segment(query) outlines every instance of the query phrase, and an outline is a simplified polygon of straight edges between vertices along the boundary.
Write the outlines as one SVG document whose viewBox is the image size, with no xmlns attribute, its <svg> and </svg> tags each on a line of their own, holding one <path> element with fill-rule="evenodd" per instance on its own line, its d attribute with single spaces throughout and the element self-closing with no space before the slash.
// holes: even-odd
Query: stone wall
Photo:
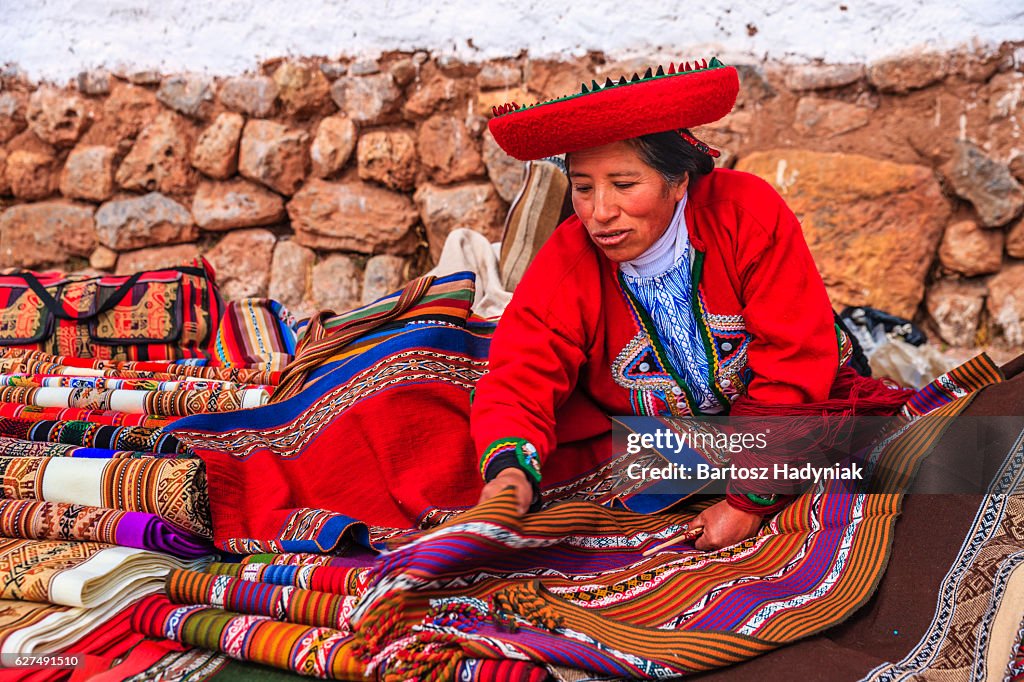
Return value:
<svg viewBox="0 0 1024 682">
<path fill-rule="evenodd" d="M 123 273 L 166 265 L 203 253 L 213 264 L 227 297 L 271 296 L 302 316 L 321 308 L 344 309 L 379 296 L 429 267 L 450 229 L 469 226 L 498 241 L 504 216 L 519 183 L 522 166 L 499 151 L 485 128 L 491 106 L 513 100 L 522 104 L 575 91 L 582 82 L 641 71 L 649 65 L 640 61 L 613 63 L 597 53 L 568 63 L 518 58 L 471 65 L 421 52 L 385 54 L 375 61 L 274 60 L 252 74 L 217 79 L 195 74 L 87 71 L 67 86 L 29 83 L 12 74 L 0 78 L 0 265 Z M 769 63 L 739 65 L 743 85 L 736 110 L 721 122 L 694 132 L 723 151 L 720 163 L 760 174 L 775 185 L 799 217 L 835 305 L 872 305 L 925 323 L 949 345 L 1024 347 L 1024 187 L 1024 147 L 1019 136 L 1024 114 L 1024 72 L 1018 43 L 979 53 L 920 54 L 876 63 L 791 66 Z"/>
</svg>

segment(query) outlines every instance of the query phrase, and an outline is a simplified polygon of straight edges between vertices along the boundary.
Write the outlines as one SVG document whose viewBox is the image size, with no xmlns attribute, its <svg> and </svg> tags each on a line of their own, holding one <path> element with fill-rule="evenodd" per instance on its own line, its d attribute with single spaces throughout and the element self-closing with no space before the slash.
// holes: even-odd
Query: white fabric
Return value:
<svg viewBox="0 0 1024 682">
<path fill-rule="evenodd" d="M 481 233 L 465 228 L 460 228 L 452 231 L 447 237 L 437 264 L 427 275 L 442 276 L 464 271 L 470 271 L 476 274 L 475 295 L 472 311 L 483 318 L 499 317 L 511 299 L 513 293 L 502 288 L 497 251 Z"/>
<path fill-rule="evenodd" d="M 53 457 L 48 460 L 42 476 L 42 499 L 49 502 L 80 504 L 103 507 L 102 490 L 103 471 L 111 461 L 110 459 L 61 457 Z"/>
</svg>

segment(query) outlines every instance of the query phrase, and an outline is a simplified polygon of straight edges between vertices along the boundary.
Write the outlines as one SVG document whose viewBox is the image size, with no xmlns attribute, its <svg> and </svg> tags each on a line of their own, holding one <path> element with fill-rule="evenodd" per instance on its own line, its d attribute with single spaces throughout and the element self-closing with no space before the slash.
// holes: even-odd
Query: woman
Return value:
<svg viewBox="0 0 1024 682">
<path fill-rule="evenodd" d="M 579 500 L 654 512 L 679 499 L 637 490 L 610 444 L 613 415 L 804 414 L 874 410 L 874 414 L 893 414 L 906 396 L 844 369 L 829 301 L 793 215 L 770 185 L 752 175 L 714 168 L 708 148 L 680 130 L 718 119 L 731 109 L 739 86 L 736 71 L 713 62 L 707 68 L 662 74 L 502 115 L 491 122 L 495 137 L 514 157 L 531 158 L 566 152 L 577 215 L 560 226 L 534 260 L 498 324 L 467 318 L 471 297 L 466 273 L 433 281 L 418 279 L 403 290 L 311 331 L 266 409 L 184 419 L 172 430 L 203 456 L 209 476 L 216 543 L 229 551 L 325 551 L 359 522 L 368 525 L 371 544 L 402 529 L 430 527 L 509 486 L 516 488 L 523 512 L 533 501 Z M 751 536 L 764 516 L 779 510 L 788 501 L 740 489 L 691 523 L 705 530 L 698 547 L 721 547 Z"/>
<path fill-rule="evenodd" d="M 575 215 L 561 225 L 534 260 L 502 317 L 490 349 L 490 372 L 478 383 L 470 419 L 485 481 L 481 502 L 507 487 L 515 488 L 523 512 L 538 499 L 542 481 L 568 479 L 571 464 L 560 450 L 563 443 L 595 438 L 608 427 L 607 415 L 787 414 L 793 406 L 820 406 L 823 412 L 851 406 L 851 396 L 870 396 L 872 413 L 894 413 L 908 394 L 852 379 L 852 369 L 839 374 L 843 361 L 830 302 L 794 215 L 770 185 L 753 175 L 713 167 L 713 151 L 690 134 L 688 128 L 717 120 L 731 110 L 739 86 L 735 70 L 714 61 L 699 68 L 640 76 L 532 108 L 511 108 L 491 121 L 496 141 L 520 159 L 565 152 Z M 765 514 L 780 510 L 787 500 L 752 493 L 732 495 L 701 513 L 689 526 L 704 532 L 695 545 L 700 549 L 720 548 L 753 536 Z M 593 439 L 595 449 L 608 446 Z"/>
</svg>

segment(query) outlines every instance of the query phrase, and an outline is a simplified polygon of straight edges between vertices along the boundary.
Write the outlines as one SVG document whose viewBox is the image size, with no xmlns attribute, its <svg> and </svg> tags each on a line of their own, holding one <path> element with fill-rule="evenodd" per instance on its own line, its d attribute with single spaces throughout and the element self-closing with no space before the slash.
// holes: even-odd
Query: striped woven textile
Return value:
<svg viewBox="0 0 1024 682">
<path fill-rule="evenodd" d="M 215 651 L 221 651 L 234 658 L 256 662 L 294 671 L 307 676 L 336 679 L 358 679 L 364 669 L 352 651 L 351 636 L 337 630 L 276 621 L 272 617 L 234 614 L 217 608 L 201 605 L 180 606 L 172 603 L 165 595 L 153 595 L 141 601 L 133 614 L 132 626 L 137 632 Z"/>
<path fill-rule="evenodd" d="M 273 300 L 249 298 L 229 302 L 219 325 L 215 347 L 216 358 L 221 365 L 263 369 L 267 371 L 280 371 L 292 360 L 295 353 L 296 339 L 294 328 L 295 321 L 283 305 Z"/>
<path fill-rule="evenodd" d="M 435 308 L 433 303 L 443 301 L 443 292 L 433 293 L 434 276 L 424 276 L 411 282 L 397 294 L 386 297 L 371 305 L 335 318 L 331 312 L 322 312 L 313 318 L 303 330 L 304 334 L 296 349 L 296 356 L 283 375 L 272 402 L 279 402 L 295 395 L 301 390 L 314 369 L 330 362 L 353 341 L 389 323 L 401 321 L 406 323 L 425 302 Z M 462 292 L 464 288 L 457 280 L 450 287 L 455 291 Z M 431 292 L 430 301 L 423 301 L 429 290 Z M 436 289 L 444 289 L 443 284 Z"/>
<path fill-rule="evenodd" d="M 902 411 L 904 415 L 913 416 L 928 414 L 941 407 L 968 395 L 979 387 L 1003 380 L 1002 372 L 987 354 L 981 354 L 937 378 L 917 392 L 908 400 Z"/>
<path fill-rule="evenodd" d="M 132 615 L 132 626 L 136 631 L 152 637 L 161 637 L 192 646 L 223 652 L 236 659 L 260 663 L 292 671 L 304 676 L 332 679 L 362 680 L 373 674 L 373 666 L 365 666 L 357 655 L 350 635 L 332 628 L 314 627 L 278 621 L 266 616 L 240 615 L 209 606 L 199 605 L 181 606 L 173 603 L 164 595 L 154 595 L 141 600 Z M 464 660 L 446 669 L 443 679 L 476 682 L 500 680 L 508 682 L 542 682 L 549 679 L 548 670 L 525 660 Z M 188 674 L 170 679 L 199 679 L 196 671 L 190 670 Z M 413 676 L 400 678 L 387 677 L 379 678 L 396 682 L 420 678 Z M 265 677 L 264 671 L 252 671 L 249 675 Z"/>
<path fill-rule="evenodd" d="M 286 565 L 250 562 L 244 563 L 222 563 L 216 562 L 206 569 L 208 573 L 218 576 L 226 576 L 246 581 L 296 587 L 303 589 L 339 595 L 355 595 L 359 593 L 361 584 L 365 583 L 365 577 L 369 569 L 365 566 L 347 567 L 320 565 L 313 563 Z"/>
<path fill-rule="evenodd" d="M 91 388 L 101 390 L 132 390 L 155 391 L 263 388 L 269 391 L 272 387 L 246 385 L 212 380 L 160 381 L 139 378 L 129 379 L 103 376 L 99 377 L 90 376 L 28 374 L 0 374 L 0 385 L 9 386 L 61 388 Z"/>
<path fill-rule="evenodd" d="M 593 676 L 655 679 L 690 674 L 742 661 L 842 622 L 871 596 L 884 568 L 902 500 L 898 493 L 856 494 L 831 480 L 798 498 L 749 540 L 714 552 L 699 552 L 690 544 L 677 544 L 647 557 L 644 552 L 678 535 L 697 510 L 648 515 L 581 502 L 566 502 L 522 518 L 508 492 L 428 530 L 400 535 L 379 559 L 307 555 L 250 556 L 236 566 L 217 565 L 202 574 L 177 574 L 174 599 L 199 603 L 176 605 L 154 597 L 136 623 L 145 633 L 300 672 L 351 679 L 365 674 L 386 680 L 447 680 L 475 674 L 480 663 L 516 660 L 527 664 L 573 668 Z M 947 401 L 934 417 L 911 417 L 898 422 L 864 461 L 880 473 L 882 490 L 899 490 L 972 396 Z M 319 614 L 290 615 L 286 596 L 302 590 L 325 595 L 305 600 Z M 300 640 L 317 649 L 319 664 L 310 666 Z M 340 620 L 347 597 L 358 597 L 355 610 Z M 272 632 L 279 640 L 277 654 L 267 651 Z M 331 628 L 314 628 L 307 623 L 332 624 Z M 245 615 L 222 610 L 233 605 Z"/>
<path fill-rule="evenodd" d="M 460 272 L 445 276 L 434 278 L 427 277 L 414 280 L 402 289 L 379 299 L 370 304 L 336 316 L 329 316 L 321 321 L 325 332 L 331 334 L 350 327 L 355 322 L 384 318 L 396 309 L 401 310 L 390 320 L 399 325 L 422 319 L 462 325 L 468 319 L 475 293 L 475 276 L 468 272 Z M 308 323 L 299 330 L 299 337 L 302 341 L 310 334 Z M 399 302 L 404 296 L 413 302 L 408 308 Z"/>
<path fill-rule="evenodd" d="M 644 516 L 571 502 L 519 518 L 510 492 L 433 530 L 402 539 L 408 543 L 383 556 L 373 569 L 368 588 L 351 620 L 365 660 L 387 659 L 380 663 L 395 680 L 414 669 L 426 679 L 442 679 L 454 659 L 508 657 L 577 668 L 612 677 L 664 678 L 730 665 L 839 623 L 869 598 L 884 568 L 901 500 L 899 494 L 852 494 L 833 481 L 797 499 L 752 540 L 715 552 L 696 552 L 690 543 L 644 558 L 643 551 L 677 534 L 692 514 Z M 947 428 L 948 420 L 924 418 L 906 423 L 874 452 L 874 465 L 892 480 L 908 475 Z M 421 657 L 415 654 L 430 642 L 448 651 L 445 656 Z M 386 651 L 392 642 L 401 642 L 406 655 Z M 895 480 L 879 481 L 884 489 L 894 489 Z M 957 401 L 962 410 L 970 397 Z"/>
<path fill-rule="evenodd" d="M 77 446 L 60 443 L 33 441 L 14 438 L 0 437 L 0 457 L 34 457 L 39 458 L 62 457 L 71 457 L 101 459 L 152 457 L 152 453 L 125 451 Z M 169 455 L 174 458 L 178 455 Z"/>
<path fill-rule="evenodd" d="M 168 576 L 166 586 L 168 596 L 172 602 L 183 604 L 206 604 L 238 613 L 267 616 L 297 624 L 331 628 L 344 632 L 350 632 L 349 617 L 354 610 L 357 597 L 239 579 L 235 577 L 184 570 L 174 570 Z"/>
<path fill-rule="evenodd" d="M 116 426 L 106 426 L 82 420 L 40 420 L 16 419 L 0 417 L 0 436 L 33 441 L 57 443 L 87 447 L 137 451 L 164 454 L 190 454 L 189 449 L 174 436 L 156 428 Z"/>
<path fill-rule="evenodd" d="M 421 320 L 444 324 L 464 325 L 469 316 L 475 290 L 473 273 L 462 272 L 439 278 L 425 276 L 413 280 L 401 290 L 361 308 L 336 316 L 328 311 L 314 317 L 300 331 L 300 338 L 295 358 L 283 375 L 271 402 L 280 402 L 296 394 L 311 379 L 316 377 L 314 370 L 335 362 L 353 351 L 352 343 L 370 333 L 400 326 Z"/>
</svg>

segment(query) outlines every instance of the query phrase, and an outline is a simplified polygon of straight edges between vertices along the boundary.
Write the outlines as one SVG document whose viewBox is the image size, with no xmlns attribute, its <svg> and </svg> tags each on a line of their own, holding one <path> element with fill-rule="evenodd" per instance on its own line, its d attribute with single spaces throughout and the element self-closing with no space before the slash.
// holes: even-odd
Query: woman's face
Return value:
<svg viewBox="0 0 1024 682">
<path fill-rule="evenodd" d="M 670 185 L 659 173 L 642 161 L 633 148 L 626 141 L 571 153 L 569 165 L 574 210 L 588 230 L 591 238 L 610 260 L 617 262 L 629 261 L 641 255 L 660 238 L 671 221 L 676 205 L 684 196 L 688 183 L 688 177 L 676 185 Z"/>
</svg>

